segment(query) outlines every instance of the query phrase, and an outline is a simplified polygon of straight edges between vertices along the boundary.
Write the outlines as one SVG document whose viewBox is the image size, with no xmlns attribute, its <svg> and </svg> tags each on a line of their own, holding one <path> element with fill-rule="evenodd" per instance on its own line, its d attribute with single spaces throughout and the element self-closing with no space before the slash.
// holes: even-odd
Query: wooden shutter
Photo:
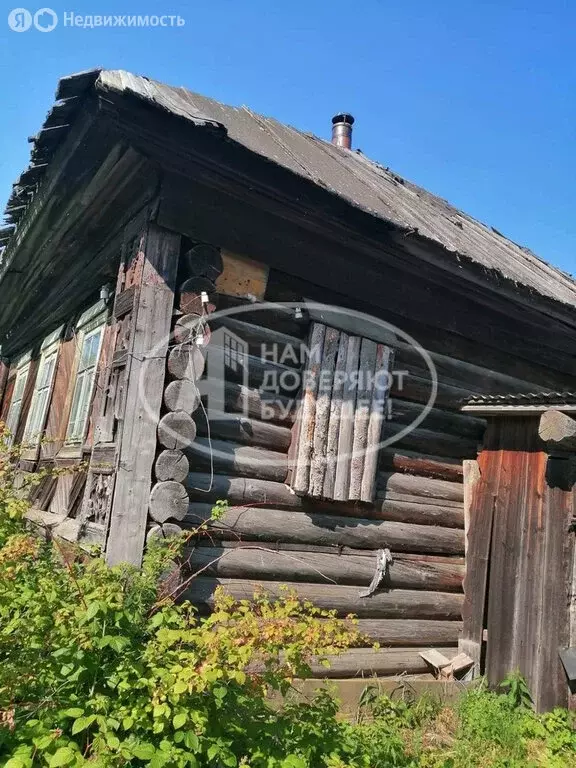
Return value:
<svg viewBox="0 0 576 768">
<path fill-rule="evenodd" d="M 389 374 L 392 364 L 393 353 L 390 347 L 362 337 L 352 335 L 318 322 L 313 322 L 310 330 L 308 359 L 304 372 L 297 441 L 293 451 L 294 461 L 291 477 L 292 488 L 297 494 L 333 500 L 355 500 L 369 502 L 373 500 L 379 447 L 386 403 L 389 391 Z"/>
</svg>

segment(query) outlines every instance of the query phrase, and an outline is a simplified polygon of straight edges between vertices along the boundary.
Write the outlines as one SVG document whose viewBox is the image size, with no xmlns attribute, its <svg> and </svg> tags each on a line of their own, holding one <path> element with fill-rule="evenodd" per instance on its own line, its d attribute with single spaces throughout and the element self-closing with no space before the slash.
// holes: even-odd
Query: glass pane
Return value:
<svg viewBox="0 0 576 768">
<path fill-rule="evenodd" d="M 68 439 L 73 440 L 77 439 L 76 437 L 78 417 L 79 410 L 85 378 L 85 376 L 82 372 L 77 378 L 75 387 L 67 436 Z"/>
</svg>

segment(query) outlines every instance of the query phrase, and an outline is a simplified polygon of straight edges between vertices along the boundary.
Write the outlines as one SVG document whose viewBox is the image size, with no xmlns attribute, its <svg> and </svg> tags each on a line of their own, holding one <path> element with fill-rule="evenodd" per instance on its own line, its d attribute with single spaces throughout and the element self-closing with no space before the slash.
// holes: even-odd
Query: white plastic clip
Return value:
<svg viewBox="0 0 576 768">
<path fill-rule="evenodd" d="M 201 294 L 201 298 L 202 304 L 208 304 L 209 302 L 209 297 L 207 292 L 206 291 L 202 291 Z"/>
</svg>

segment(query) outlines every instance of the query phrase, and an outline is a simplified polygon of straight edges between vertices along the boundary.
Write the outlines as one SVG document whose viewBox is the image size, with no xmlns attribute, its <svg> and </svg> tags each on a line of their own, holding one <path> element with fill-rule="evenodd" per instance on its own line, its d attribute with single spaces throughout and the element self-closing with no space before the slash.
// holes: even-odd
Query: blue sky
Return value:
<svg viewBox="0 0 576 768">
<path fill-rule="evenodd" d="M 576 4 L 567 0 L 498 0 L 375 0 L 341 1 L 205 0 L 199 2 L 135 0 L 47 1 L 60 17 L 71 10 L 77 14 L 180 14 L 187 22 L 182 28 L 115 28 L 81 29 L 59 26 L 50 33 L 10 31 L 6 19 L 13 5 L 5 5 L 0 24 L 0 88 L 3 120 L 0 138 L 0 206 L 5 204 L 13 181 L 28 163 L 27 137 L 38 130 L 52 102 L 58 77 L 95 66 L 126 69 L 198 91 L 231 104 L 241 104 L 327 138 L 332 114 L 343 110 L 355 114 L 355 145 L 371 157 L 443 197 L 569 272 L 576 273 Z M 23 1 L 32 12 L 40 8 Z"/>
</svg>

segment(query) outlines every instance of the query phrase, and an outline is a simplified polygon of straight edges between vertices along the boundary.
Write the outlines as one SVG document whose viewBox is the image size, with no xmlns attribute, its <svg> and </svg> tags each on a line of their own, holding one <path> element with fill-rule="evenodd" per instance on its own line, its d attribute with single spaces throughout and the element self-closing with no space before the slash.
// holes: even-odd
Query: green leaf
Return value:
<svg viewBox="0 0 576 768">
<path fill-rule="evenodd" d="M 132 717 L 128 716 L 124 718 L 123 717 L 122 725 L 123 729 L 127 731 L 131 729 L 134 723 L 134 719 Z"/>
<path fill-rule="evenodd" d="M 135 757 L 141 760 L 151 760 L 154 756 L 156 751 L 154 745 L 147 743 L 143 743 L 133 747 L 132 751 Z"/>
<path fill-rule="evenodd" d="M 3 768 L 26 768 L 26 766 L 24 762 L 18 758 L 10 758 Z"/>
<path fill-rule="evenodd" d="M 62 711 L 60 714 L 65 717 L 78 718 L 84 714 L 84 710 L 80 708 L 69 708 L 69 709 Z"/>
<path fill-rule="evenodd" d="M 62 747 L 57 750 L 50 760 L 49 764 L 50 768 L 58 768 L 69 765 L 76 759 L 76 753 L 69 747 Z"/>
<path fill-rule="evenodd" d="M 207 752 L 207 756 L 209 760 L 213 760 L 220 752 L 220 747 L 217 745 L 213 744 L 208 748 Z"/>
<path fill-rule="evenodd" d="M 90 716 L 81 717 L 77 719 L 74 723 L 72 727 L 72 734 L 75 735 L 87 729 L 96 719 L 96 715 L 88 715 Z"/>
<path fill-rule="evenodd" d="M 175 730 L 183 727 L 187 721 L 188 717 L 186 713 L 179 713 L 174 716 L 173 721 L 173 726 Z"/>
<path fill-rule="evenodd" d="M 86 612 L 86 618 L 89 620 L 93 619 L 98 613 L 100 609 L 100 606 L 98 602 L 90 603 Z"/>
<path fill-rule="evenodd" d="M 188 731 L 185 736 L 184 740 L 186 745 L 191 751 L 195 752 L 199 751 L 200 742 L 196 734 L 192 731 Z"/>
</svg>

